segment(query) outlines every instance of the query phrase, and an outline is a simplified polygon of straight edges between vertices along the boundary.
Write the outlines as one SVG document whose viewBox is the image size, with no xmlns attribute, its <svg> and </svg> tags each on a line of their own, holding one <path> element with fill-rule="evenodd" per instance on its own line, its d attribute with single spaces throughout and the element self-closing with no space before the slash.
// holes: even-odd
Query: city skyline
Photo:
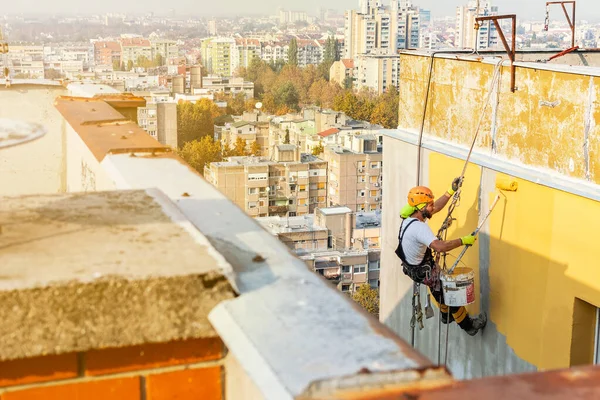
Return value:
<svg viewBox="0 0 600 400">
<path fill-rule="evenodd" d="M 358 9 L 358 0 L 331 0 L 325 4 L 316 0 L 307 0 L 300 5 L 289 0 L 265 0 L 256 4 L 239 0 L 222 3 L 214 2 L 204 5 L 200 10 L 192 0 L 182 0 L 177 3 L 177 8 L 172 8 L 172 3 L 166 3 L 156 0 L 146 0 L 144 9 L 138 4 L 124 4 L 116 0 L 107 0 L 99 4 L 82 9 L 79 2 L 75 0 L 57 0 L 51 3 L 39 2 L 39 0 L 27 0 L 5 4 L 3 11 L 7 14 L 32 14 L 32 9 L 37 14 L 64 14 L 113 13 L 117 12 L 128 13 L 144 13 L 153 12 L 158 15 L 170 14 L 173 9 L 176 16 L 187 16 L 191 15 L 206 16 L 213 15 L 274 14 L 279 7 L 288 10 L 304 11 L 315 16 L 319 8 L 340 10 Z M 516 13 L 520 19 L 533 19 L 542 20 L 545 16 L 545 1 L 496 0 L 492 3 L 498 6 L 502 13 Z M 467 4 L 469 0 L 458 0 L 446 1 L 441 4 L 435 0 L 415 0 L 412 4 L 431 10 L 433 17 L 451 16 L 455 14 L 456 7 Z M 593 0 L 579 0 L 577 4 L 578 21 L 584 16 L 587 20 L 595 20 L 600 19 L 600 3 Z M 563 17 L 559 6 L 555 6 L 552 15 L 553 19 Z M 388 0 L 383 4 L 390 4 Z"/>
</svg>

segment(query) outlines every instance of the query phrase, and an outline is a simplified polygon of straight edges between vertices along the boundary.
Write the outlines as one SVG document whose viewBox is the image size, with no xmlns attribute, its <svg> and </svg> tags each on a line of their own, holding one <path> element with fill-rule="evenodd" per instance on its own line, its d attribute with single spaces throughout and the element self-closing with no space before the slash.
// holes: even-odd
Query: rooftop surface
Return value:
<svg viewBox="0 0 600 400">
<path fill-rule="evenodd" d="M 109 153 L 141 151 L 154 152 L 169 152 L 170 148 L 161 144 L 149 135 L 135 123 L 128 120 L 101 98 L 62 97 L 56 99 L 55 106 L 69 124 L 78 134 L 96 158 L 101 161 Z"/>
<path fill-rule="evenodd" d="M 314 226 L 314 215 L 305 215 L 307 216 L 284 217 L 275 216 L 254 218 L 258 222 L 270 232 L 274 234 L 298 232 L 328 231 L 325 227 Z"/>
<path fill-rule="evenodd" d="M 319 210 L 322 214 L 327 215 L 338 215 L 343 214 L 352 213 L 352 211 L 349 207 L 343 206 L 339 207 L 335 207 L 321 208 Z"/>
</svg>

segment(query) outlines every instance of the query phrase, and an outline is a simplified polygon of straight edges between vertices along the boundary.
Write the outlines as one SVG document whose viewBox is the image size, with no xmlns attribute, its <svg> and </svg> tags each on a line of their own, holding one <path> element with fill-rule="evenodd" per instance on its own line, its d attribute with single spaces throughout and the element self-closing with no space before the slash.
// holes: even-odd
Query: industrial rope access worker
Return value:
<svg viewBox="0 0 600 400">
<path fill-rule="evenodd" d="M 448 240 L 439 240 L 425 222 L 434 214 L 442 210 L 459 187 L 461 178 L 456 178 L 447 192 L 435 202 L 433 192 L 429 188 L 422 186 L 415 187 L 408 192 L 408 204 L 401 211 L 402 222 L 399 232 L 399 242 L 396 253 L 402 261 L 403 272 L 415 282 L 429 287 L 432 295 L 439 304 L 442 315 L 442 322 L 446 324 L 455 320 L 460 327 L 472 336 L 485 327 L 488 318 L 484 312 L 475 318 L 469 316 L 465 307 L 450 307 L 451 318 L 448 322 L 448 306 L 444 305 L 440 276 L 440 268 L 434 260 L 432 250 L 441 253 L 450 251 L 464 245 L 471 245 L 477 240 L 475 236 L 469 235 L 460 239 Z"/>
</svg>

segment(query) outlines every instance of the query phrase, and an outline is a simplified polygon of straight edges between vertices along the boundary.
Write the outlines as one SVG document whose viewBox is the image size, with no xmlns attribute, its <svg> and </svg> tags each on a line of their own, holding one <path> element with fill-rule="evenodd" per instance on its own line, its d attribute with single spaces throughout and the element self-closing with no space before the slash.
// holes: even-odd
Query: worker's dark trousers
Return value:
<svg viewBox="0 0 600 400">
<path fill-rule="evenodd" d="M 454 319 L 460 327 L 464 330 L 470 330 L 473 328 L 472 321 L 465 307 L 464 306 L 458 307 L 449 307 L 443 303 L 443 293 L 441 289 L 441 282 L 439 282 L 438 289 L 433 288 L 429 286 L 430 291 L 435 300 L 438 304 L 441 313 L 447 314 L 449 309 Z"/>
</svg>

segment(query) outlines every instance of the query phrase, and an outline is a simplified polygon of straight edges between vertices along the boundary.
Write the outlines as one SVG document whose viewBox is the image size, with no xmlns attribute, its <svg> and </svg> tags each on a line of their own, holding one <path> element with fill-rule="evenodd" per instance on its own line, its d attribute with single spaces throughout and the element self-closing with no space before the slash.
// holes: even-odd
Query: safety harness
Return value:
<svg viewBox="0 0 600 400">
<path fill-rule="evenodd" d="M 435 269 L 435 263 L 432 251 L 428 246 L 423 259 L 419 264 L 412 264 L 408 263 L 406 256 L 402 247 L 403 238 L 409 228 L 418 219 L 414 219 L 409 222 L 403 232 L 402 227 L 405 221 L 404 219 L 401 225 L 398 238 L 399 240 L 398 246 L 395 252 L 402 262 L 403 270 L 404 274 L 411 278 L 415 283 L 424 283 L 431 276 L 431 272 Z"/>
</svg>

